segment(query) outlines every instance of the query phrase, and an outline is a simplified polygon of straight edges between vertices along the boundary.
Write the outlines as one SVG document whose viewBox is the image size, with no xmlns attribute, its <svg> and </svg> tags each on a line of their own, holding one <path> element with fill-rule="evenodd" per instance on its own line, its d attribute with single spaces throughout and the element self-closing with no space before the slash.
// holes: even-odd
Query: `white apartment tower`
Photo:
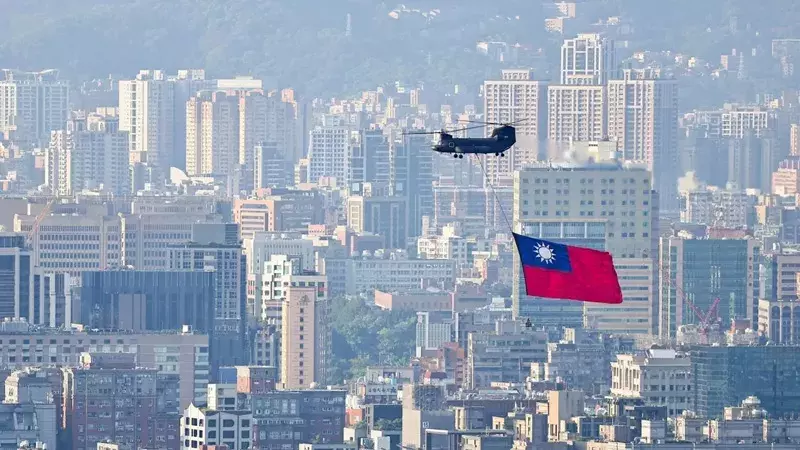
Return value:
<svg viewBox="0 0 800 450">
<path fill-rule="evenodd" d="M 580 34 L 575 38 L 565 40 L 561 48 L 561 59 L 560 84 L 565 85 L 603 85 L 614 77 L 616 68 L 615 45 L 613 40 L 605 38 L 595 32 L 594 33 Z"/>
<path fill-rule="evenodd" d="M 548 86 L 548 139 L 553 142 L 601 141 L 607 136 L 606 93 L 606 82 L 614 77 L 616 66 L 614 42 L 597 34 L 579 34 L 576 38 L 564 40 L 561 51 L 561 67 L 559 85 Z"/>
<path fill-rule="evenodd" d="M 345 186 L 349 183 L 349 170 L 351 146 L 350 139 L 351 132 L 347 126 L 338 125 L 318 126 L 310 131 L 310 137 L 308 155 L 309 162 L 308 171 L 308 182 L 313 183 L 318 183 L 321 177 L 334 177 L 338 185 Z"/>
<path fill-rule="evenodd" d="M 677 145 L 678 89 L 676 80 L 663 78 L 657 69 L 637 70 L 625 69 L 621 79 L 608 81 L 608 135 L 610 139 L 616 140 L 622 159 L 643 162 L 654 175 L 654 186 L 661 196 L 661 208 L 669 210 L 677 209 Z"/>
<path fill-rule="evenodd" d="M 239 161 L 238 155 L 239 139 L 239 99 L 235 93 L 218 91 L 216 92 L 204 91 L 192 97 L 186 103 L 186 173 L 190 176 L 200 176 L 232 174 Z"/>
<path fill-rule="evenodd" d="M 544 138 L 546 118 L 546 82 L 534 80 L 530 70 L 503 70 L 501 80 L 485 80 L 483 88 L 485 121 L 489 122 L 504 123 L 515 123 L 517 142 L 512 151 L 506 152 L 505 157 L 500 158 L 490 157 L 485 158 L 487 177 L 486 182 L 492 185 L 503 184 L 510 185 L 514 171 L 537 160 L 539 152 L 539 142 Z M 486 127 L 486 136 L 490 135 L 492 128 Z"/>
<path fill-rule="evenodd" d="M 61 196 L 69 196 L 86 189 L 117 195 L 126 195 L 131 192 L 128 147 L 128 133 L 119 131 L 119 123 L 117 118 L 92 113 L 87 115 L 82 114 L 66 123 L 66 129 L 52 132 L 50 142 L 46 152 L 45 183 L 53 194 Z"/>
<path fill-rule="evenodd" d="M 296 123 L 296 104 L 287 100 L 276 92 L 265 93 L 261 90 L 252 90 L 242 94 L 239 101 L 240 115 L 239 150 L 239 163 L 251 174 L 254 169 L 254 148 L 262 142 L 269 143 L 277 148 L 277 154 L 287 161 L 294 163 L 297 155 L 295 131 Z"/>
<path fill-rule="evenodd" d="M 548 121 L 547 134 L 549 140 L 557 142 L 584 141 L 602 141 L 606 135 L 606 89 L 604 85 L 550 85 L 548 89 Z"/>
<path fill-rule="evenodd" d="M 130 163 L 146 165 L 154 170 L 156 181 L 167 178 L 174 153 L 175 84 L 166 78 L 165 74 L 159 70 L 143 70 L 132 80 L 120 80 L 119 85 L 119 104 L 120 130 L 129 132 Z"/>
<path fill-rule="evenodd" d="M 58 70 L 48 70 L 40 72 L 25 72 L 7 69 L 3 69 L 0 75 L 0 139 L 5 135 L 21 143 L 35 144 L 39 142 L 47 142 L 51 131 L 63 129 L 68 118 L 69 106 L 69 85 L 67 81 L 59 79 Z"/>
</svg>

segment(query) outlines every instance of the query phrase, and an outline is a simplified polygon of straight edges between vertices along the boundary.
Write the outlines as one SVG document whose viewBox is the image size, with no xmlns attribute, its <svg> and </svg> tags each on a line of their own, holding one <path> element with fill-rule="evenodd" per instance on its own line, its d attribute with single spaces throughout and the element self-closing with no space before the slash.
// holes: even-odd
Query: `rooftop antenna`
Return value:
<svg viewBox="0 0 800 450">
<path fill-rule="evenodd" d="M 346 26 L 345 35 L 346 37 L 350 37 L 352 33 L 351 14 L 347 12 L 346 17 Z"/>
</svg>

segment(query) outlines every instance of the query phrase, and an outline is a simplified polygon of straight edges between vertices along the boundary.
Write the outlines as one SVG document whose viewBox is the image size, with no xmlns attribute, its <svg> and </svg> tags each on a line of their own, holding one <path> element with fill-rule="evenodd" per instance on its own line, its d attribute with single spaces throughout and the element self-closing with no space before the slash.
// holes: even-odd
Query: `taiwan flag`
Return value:
<svg viewBox="0 0 800 450">
<path fill-rule="evenodd" d="M 610 253 L 581 247 L 569 246 L 513 233 L 522 265 L 527 295 L 547 298 L 564 299 L 607 304 L 620 304 L 623 300 L 622 293 Z"/>
</svg>

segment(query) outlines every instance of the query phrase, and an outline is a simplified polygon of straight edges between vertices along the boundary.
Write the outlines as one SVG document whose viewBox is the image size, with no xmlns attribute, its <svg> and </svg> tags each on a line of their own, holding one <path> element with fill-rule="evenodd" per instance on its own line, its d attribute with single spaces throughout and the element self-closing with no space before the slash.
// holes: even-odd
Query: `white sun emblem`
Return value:
<svg viewBox="0 0 800 450">
<path fill-rule="evenodd" d="M 551 264 L 555 262 L 555 254 L 551 248 L 547 244 L 541 243 L 537 243 L 535 246 L 536 254 L 540 261 L 547 264 Z"/>
</svg>

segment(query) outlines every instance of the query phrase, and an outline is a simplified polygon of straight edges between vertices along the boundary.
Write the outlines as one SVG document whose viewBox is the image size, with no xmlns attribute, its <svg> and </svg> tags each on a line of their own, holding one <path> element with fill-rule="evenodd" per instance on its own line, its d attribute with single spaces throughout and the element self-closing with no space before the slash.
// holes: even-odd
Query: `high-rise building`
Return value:
<svg viewBox="0 0 800 450">
<path fill-rule="evenodd" d="M 606 137 L 606 87 L 602 85 L 550 85 L 548 89 L 548 122 L 547 135 L 549 140 L 558 142 L 579 141 L 600 141 Z"/>
<path fill-rule="evenodd" d="M 343 125 L 333 125 L 329 126 L 318 126 L 310 131 L 310 139 L 308 153 L 309 164 L 308 169 L 308 183 L 318 183 L 321 177 L 334 177 L 339 186 L 347 186 L 349 182 L 350 169 L 349 168 L 351 149 L 350 134 L 350 128 Z"/>
<path fill-rule="evenodd" d="M 390 249 L 399 248 L 405 249 L 408 243 L 408 199 L 401 196 L 390 196 L 380 192 L 365 192 L 364 195 L 350 196 L 346 202 L 346 214 L 348 227 L 359 233 L 366 232 L 377 234 L 383 238 L 384 248 Z"/>
<path fill-rule="evenodd" d="M 291 185 L 291 165 L 286 160 L 285 154 L 281 154 L 279 144 L 273 141 L 261 141 L 255 145 L 253 150 L 254 156 L 254 170 L 253 177 L 254 189 L 260 189 L 274 187 L 282 188 Z"/>
<path fill-rule="evenodd" d="M 186 173 L 190 176 L 231 175 L 239 162 L 239 97 L 234 93 L 204 91 L 186 101 Z"/>
<path fill-rule="evenodd" d="M 419 236 L 423 234 L 422 222 L 424 217 L 433 217 L 433 156 L 427 139 L 423 136 L 407 135 L 401 143 L 395 142 L 390 147 L 390 174 L 389 187 L 391 195 L 403 197 L 407 199 L 406 215 L 407 219 L 406 227 L 408 236 Z"/>
<path fill-rule="evenodd" d="M 752 238 L 736 239 L 708 238 L 696 238 L 690 235 L 661 238 L 660 259 L 660 335 L 664 338 L 674 338 L 681 325 L 699 325 L 700 319 L 688 302 L 704 314 L 712 313 L 712 318 L 720 317 L 722 328 L 729 328 L 734 319 L 746 319 L 752 322 L 752 328 L 756 330 L 758 314 L 758 297 L 760 289 L 759 267 L 761 259 L 761 246 L 758 240 Z"/>
<path fill-rule="evenodd" d="M 595 33 L 579 34 L 576 38 L 564 40 L 561 49 L 560 85 L 602 85 L 615 77 L 616 66 L 615 45 L 614 41 Z"/>
<path fill-rule="evenodd" d="M 646 163 L 653 176 L 653 186 L 659 193 L 661 198 L 660 207 L 665 210 L 677 210 L 677 123 L 678 89 L 676 80 L 663 78 L 657 69 L 637 70 L 625 69 L 621 79 L 608 80 L 608 138 L 616 140 L 622 159 Z"/>
<path fill-rule="evenodd" d="M 350 186 L 346 186 L 351 193 L 362 193 L 362 183 L 388 183 L 391 177 L 390 164 L 390 145 L 382 130 L 361 130 L 358 135 L 358 143 L 353 145 L 350 156 L 349 171 Z"/>
<path fill-rule="evenodd" d="M 487 175 L 486 183 L 493 185 L 500 184 L 500 180 L 511 181 L 514 171 L 537 160 L 539 155 L 540 143 L 545 138 L 547 118 L 547 82 L 534 80 L 530 70 L 503 70 L 501 80 L 488 80 L 484 82 L 483 91 L 485 121 L 499 123 L 515 123 L 517 142 L 512 151 L 506 152 L 505 157 L 486 157 L 485 168 Z M 487 136 L 492 132 L 491 127 L 487 127 Z"/>
<path fill-rule="evenodd" d="M 214 333 L 212 344 L 212 350 L 218 357 L 221 365 L 237 365 L 246 364 L 249 349 L 242 345 L 244 341 L 246 317 L 245 305 L 246 299 L 246 260 L 239 245 L 208 243 L 189 243 L 182 245 L 174 246 L 169 249 L 171 271 L 185 270 L 213 272 L 215 276 Z"/>
<path fill-rule="evenodd" d="M 739 189 L 757 189 L 763 192 L 771 192 L 772 173 L 779 165 L 786 152 L 772 133 L 757 137 L 753 130 L 747 130 L 742 139 L 727 139 L 727 184 Z"/>
<path fill-rule="evenodd" d="M 283 287 L 294 284 L 321 289 L 325 289 L 327 279 L 313 270 L 303 269 L 303 258 L 295 255 L 274 254 L 261 266 L 261 273 L 253 274 L 248 278 L 248 286 L 252 285 L 253 295 L 248 292 L 248 312 L 256 320 L 264 324 L 274 325 L 280 332 L 282 321 L 282 303 L 286 295 Z"/>
<path fill-rule="evenodd" d="M 299 158 L 298 144 L 296 135 L 297 107 L 291 96 L 287 97 L 283 93 L 272 92 L 266 93 L 261 90 L 252 90 L 241 94 L 239 101 L 240 129 L 239 134 L 239 164 L 243 166 L 248 174 L 255 170 L 253 164 L 258 155 L 254 150 L 259 143 L 264 142 L 276 147 L 277 155 L 280 155 L 283 161 L 289 164 L 294 164 Z"/>
<path fill-rule="evenodd" d="M 174 153 L 183 151 L 183 149 L 175 149 L 174 129 L 175 105 L 175 84 L 168 80 L 162 70 L 141 70 L 134 80 L 119 80 L 119 127 L 121 131 L 127 131 L 129 138 L 130 164 L 147 166 L 151 172 L 150 182 L 159 183 L 168 177 L 170 167 L 174 159 Z"/>
<path fill-rule="evenodd" d="M 3 69 L 0 75 L 0 139 L 5 135 L 18 143 L 34 144 L 47 142 L 52 131 L 63 129 L 68 118 L 69 108 L 69 83 L 65 80 L 60 80 L 58 70 L 48 70 L 40 72 L 25 72 L 7 69 Z"/>
<path fill-rule="evenodd" d="M 168 81 L 174 86 L 173 103 L 173 125 L 172 129 L 174 150 L 171 154 L 170 165 L 182 170 L 186 170 L 186 155 L 185 151 L 186 145 L 186 131 L 187 123 L 186 106 L 189 99 L 200 91 L 216 89 L 219 83 L 231 80 L 220 80 L 206 79 L 205 69 L 180 69 L 175 76 L 168 77 Z"/>
<path fill-rule="evenodd" d="M 23 317 L 27 319 L 29 315 L 30 301 L 32 294 L 32 282 L 33 268 L 31 252 L 25 249 L 25 235 L 10 233 L 2 233 L 0 237 L 0 317 L 6 318 Z"/>
<path fill-rule="evenodd" d="M 108 117 L 97 114 L 89 114 L 76 117 L 66 122 L 66 129 L 51 132 L 50 142 L 46 152 L 45 183 L 53 194 L 61 196 L 69 196 L 87 189 L 122 196 L 131 193 L 128 133 L 119 130 L 118 118 Z"/>
<path fill-rule="evenodd" d="M 308 286 L 298 281 L 294 281 L 290 278 L 282 304 L 281 335 L 281 382 L 284 389 L 300 389 L 309 387 L 310 383 L 320 383 L 325 381 L 330 355 L 331 336 L 328 322 L 329 308 L 326 286 Z"/>
<path fill-rule="evenodd" d="M 616 163 L 542 165 L 525 169 L 516 174 L 514 186 L 514 228 L 516 232 L 534 237 L 557 242 L 608 251 L 613 255 L 625 301 L 620 305 L 603 305 L 534 298 L 526 295 L 519 257 L 515 251 L 513 295 L 514 314 L 548 326 L 586 326 L 603 331 L 647 335 L 655 332 L 657 313 L 655 289 L 657 272 L 656 259 L 658 244 L 657 222 L 658 210 L 656 194 L 651 187 L 651 175 L 644 167 L 622 166 Z"/>
</svg>

